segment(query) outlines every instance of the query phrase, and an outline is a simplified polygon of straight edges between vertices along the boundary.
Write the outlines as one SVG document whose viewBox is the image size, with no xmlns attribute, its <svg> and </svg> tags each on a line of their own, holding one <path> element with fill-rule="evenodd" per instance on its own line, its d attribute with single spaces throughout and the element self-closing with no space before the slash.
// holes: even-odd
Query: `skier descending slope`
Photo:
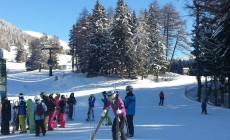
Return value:
<svg viewBox="0 0 230 140">
<path fill-rule="evenodd" d="M 125 122 L 126 117 L 125 119 L 126 113 L 124 103 L 120 97 L 119 96 L 118 92 L 116 91 L 109 91 L 107 94 L 108 98 L 109 96 L 109 101 L 107 105 L 105 106 L 103 111 L 101 115 L 103 117 L 105 117 L 106 113 L 110 106 L 113 110 L 115 116 L 116 116 L 119 118 L 117 119 L 115 118 L 117 117 L 115 117 L 113 122 L 112 128 L 112 132 L 113 140 L 117 140 L 116 136 L 120 133 L 120 136 L 121 140 L 126 140 L 126 138 L 123 128 L 124 130 Z M 119 121 L 119 130 L 116 130 L 117 126 L 116 127 L 116 122 L 117 120 Z"/>
</svg>

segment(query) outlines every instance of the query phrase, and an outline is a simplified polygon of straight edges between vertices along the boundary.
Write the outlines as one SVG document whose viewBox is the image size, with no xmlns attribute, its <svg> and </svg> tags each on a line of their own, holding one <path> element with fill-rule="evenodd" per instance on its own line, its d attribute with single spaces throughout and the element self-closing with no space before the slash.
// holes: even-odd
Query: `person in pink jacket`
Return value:
<svg viewBox="0 0 230 140">
<path fill-rule="evenodd" d="M 115 117 L 113 121 L 112 128 L 112 134 L 113 140 L 116 140 L 116 116 L 118 115 L 119 124 L 119 128 L 120 136 L 121 140 L 125 140 L 127 139 L 125 133 L 124 134 L 124 129 L 126 117 L 126 113 L 124 103 L 120 97 L 119 96 L 118 92 L 116 91 L 109 91 L 108 90 L 107 95 L 109 99 L 109 101 L 106 106 L 105 106 L 101 115 L 103 117 L 105 117 L 105 115 L 108 109 L 111 107 L 113 111 Z M 117 106 L 118 104 L 118 108 Z"/>
</svg>

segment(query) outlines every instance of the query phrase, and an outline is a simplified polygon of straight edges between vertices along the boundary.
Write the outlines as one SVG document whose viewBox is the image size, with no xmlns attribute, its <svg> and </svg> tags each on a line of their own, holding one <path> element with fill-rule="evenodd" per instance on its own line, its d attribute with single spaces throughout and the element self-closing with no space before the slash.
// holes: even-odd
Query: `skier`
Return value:
<svg viewBox="0 0 230 140">
<path fill-rule="evenodd" d="M 60 104 L 60 94 L 56 94 L 56 96 L 54 98 L 56 106 L 56 109 L 55 118 L 58 123 L 60 123 L 60 114 L 59 116 L 60 112 L 60 107 L 59 102 Z"/>
<path fill-rule="evenodd" d="M 45 112 L 46 110 L 47 112 L 47 107 L 44 102 L 41 102 L 40 97 L 38 94 L 36 97 L 35 95 L 35 104 L 33 106 L 33 110 L 35 122 L 35 127 L 36 131 L 35 136 L 39 136 L 40 134 L 40 128 L 41 128 L 43 135 L 43 137 L 46 133 L 45 124 L 44 126 L 45 113 L 42 115 L 41 116 L 36 113 L 36 111 L 39 105 L 41 104 Z"/>
<path fill-rule="evenodd" d="M 203 100 L 202 105 L 201 103 L 202 111 L 202 115 L 203 113 L 207 114 L 207 107 L 206 100 L 207 99 Z"/>
<path fill-rule="evenodd" d="M 109 101 L 106 94 L 106 91 L 103 91 L 102 93 L 103 97 L 104 98 L 100 100 L 102 100 L 104 104 L 103 108 L 105 108 L 105 107 L 108 103 Z M 108 110 L 106 114 L 105 113 L 106 124 L 104 125 L 112 125 L 112 122 L 108 114 Z"/>
<path fill-rule="evenodd" d="M 53 122 L 53 117 L 55 109 L 56 103 L 55 105 L 55 101 L 53 97 L 53 94 L 50 94 L 49 97 L 49 108 L 48 106 L 49 114 L 48 129 L 49 130 L 53 130 L 52 126 L 51 126 Z"/>
<path fill-rule="evenodd" d="M 163 106 L 164 102 L 164 94 L 162 90 L 159 95 L 160 101 L 159 102 L 159 106 Z"/>
<path fill-rule="evenodd" d="M 19 95 L 19 108 L 18 112 L 19 118 L 19 122 L 21 130 L 20 134 L 21 133 L 27 133 L 26 128 L 25 119 L 26 121 L 26 100 L 24 99 L 24 95 L 25 94 L 21 93 Z"/>
<path fill-rule="evenodd" d="M 88 110 L 87 117 L 86 121 L 94 121 L 94 106 L 96 98 L 95 97 L 93 94 L 91 94 L 88 99 L 88 106 L 89 104 Z M 93 118 L 90 118 L 91 117 Z"/>
<path fill-rule="evenodd" d="M 107 93 L 108 98 L 109 96 L 109 101 L 107 105 L 105 106 L 103 111 L 101 115 L 101 117 L 105 117 L 106 114 L 108 109 L 109 109 L 111 105 L 111 107 L 113 111 L 115 116 L 119 115 L 118 116 L 119 124 L 119 130 L 118 130 L 119 132 L 116 132 L 116 116 L 114 119 L 112 126 L 112 134 L 113 140 L 116 140 L 116 137 L 117 133 L 121 134 L 120 135 L 121 140 L 125 140 L 127 139 L 123 129 L 124 129 L 125 122 L 126 116 L 125 118 L 126 114 L 124 103 L 119 96 L 117 91 L 110 91 L 108 92 Z"/>
<path fill-rule="evenodd" d="M 17 99 L 15 102 L 14 100 L 14 104 L 13 109 L 14 110 L 13 117 L 13 129 L 12 133 L 15 133 L 13 132 L 18 131 L 19 127 L 19 118 L 18 113 L 19 107 Z"/>
<path fill-rule="evenodd" d="M 4 135 L 8 135 L 10 134 L 9 129 L 9 122 L 11 119 L 11 106 L 10 102 L 7 97 L 3 97 L 2 100 L 3 101 L 2 104 L 2 108 L 1 112 L 2 116 L 1 123 L 1 134 Z"/>
<path fill-rule="evenodd" d="M 61 98 L 59 106 L 60 104 L 60 128 L 65 128 L 65 119 L 66 105 L 66 99 L 64 95 L 61 95 Z"/>
<path fill-rule="evenodd" d="M 128 131 L 126 135 L 128 137 L 133 137 L 134 135 L 134 131 L 133 118 L 135 114 L 136 98 L 134 94 L 133 93 L 133 87 L 129 85 L 129 86 L 126 87 L 126 95 L 124 101 L 126 111 L 126 115 L 128 128 L 127 132 Z"/>
<path fill-rule="evenodd" d="M 40 96 L 42 100 L 42 102 L 44 102 L 47 107 L 47 109 L 45 113 L 44 123 L 46 130 L 48 130 L 48 126 L 49 116 L 50 109 L 49 105 L 50 107 L 49 97 L 43 92 L 41 92 Z"/>
<path fill-rule="evenodd" d="M 69 107 L 68 118 L 68 119 L 72 120 L 73 119 L 72 116 L 73 118 L 73 113 L 74 107 L 72 106 L 76 105 L 76 101 L 77 102 L 74 96 L 74 93 L 71 93 L 68 99 L 67 103 Z"/>
</svg>

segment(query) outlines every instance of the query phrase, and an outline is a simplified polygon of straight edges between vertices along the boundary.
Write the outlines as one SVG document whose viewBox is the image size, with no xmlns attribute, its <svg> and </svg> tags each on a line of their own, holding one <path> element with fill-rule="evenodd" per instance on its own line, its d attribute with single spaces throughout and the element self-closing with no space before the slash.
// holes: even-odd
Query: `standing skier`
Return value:
<svg viewBox="0 0 230 140">
<path fill-rule="evenodd" d="M 68 118 L 68 119 L 72 120 L 73 119 L 72 116 L 73 118 L 74 105 L 76 105 L 76 101 L 77 102 L 74 96 L 74 93 L 71 93 L 68 99 L 67 103 L 69 107 Z"/>
<path fill-rule="evenodd" d="M 88 103 L 89 107 L 88 108 L 87 117 L 86 121 L 94 121 L 94 106 L 96 99 L 94 95 L 92 94 L 91 94 L 88 99 Z"/>
<path fill-rule="evenodd" d="M 109 101 L 107 96 L 106 91 L 103 91 L 102 93 L 103 97 L 104 98 L 100 100 L 102 100 L 104 104 L 103 108 L 105 108 Z M 112 125 L 112 122 L 108 114 L 108 110 L 105 115 L 106 123 L 106 125 Z"/>
<path fill-rule="evenodd" d="M 128 126 L 128 130 L 126 131 L 128 131 L 126 135 L 128 137 L 133 137 L 134 135 L 134 131 L 133 118 L 135 114 L 136 98 L 134 94 L 133 93 L 133 87 L 129 85 L 129 86 L 126 87 L 126 95 L 124 101 L 125 106 L 126 110 L 126 115 Z"/>
<path fill-rule="evenodd" d="M 207 114 L 207 105 L 206 100 L 207 99 L 203 100 L 202 105 L 201 103 L 202 111 L 202 115 L 203 113 Z"/>
<path fill-rule="evenodd" d="M 52 126 L 54 113 L 55 111 L 55 104 L 56 106 L 55 101 L 53 97 L 53 94 L 50 94 L 49 97 L 49 110 L 48 108 L 49 112 L 49 117 L 48 126 L 48 130 L 53 130 L 54 128 Z"/>
<path fill-rule="evenodd" d="M 19 122 L 21 130 L 20 134 L 21 133 L 26 133 L 27 131 L 26 130 L 26 126 L 25 122 L 26 118 L 26 100 L 24 99 L 24 95 L 25 94 L 21 93 L 19 95 L 19 108 L 18 112 L 19 118 Z"/>
<path fill-rule="evenodd" d="M 1 125 L 1 134 L 4 135 L 8 135 L 10 134 L 9 129 L 9 122 L 11 119 L 11 106 L 10 102 L 7 97 L 3 97 L 2 100 L 3 101 L 2 104 L 2 108 L 1 112 L 2 116 L 1 122 L 2 120 Z"/>
<path fill-rule="evenodd" d="M 32 112 L 34 113 L 35 125 L 35 136 L 39 136 L 40 132 L 40 127 L 41 129 L 41 130 L 43 134 L 43 137 L 46 133 L 46 129 L 44 123 L 45 115 L 45 111 L 47 111 L 47 107 L 44 102 L 41 102 L 40 97 L 38 94 L 34 99 L 35 99 L 35 104 L 33 106 L 33 110 Z M 39 107 L 41 106 L 44 110 L 44 111 L 42 115 L 39 114 L 40 110 Z M 38 111 L 39 109 L 39 113 Z"/>
<path fill-rule="evenodd" d="M 164 102 L 164 94 L 162 90 L 159 95 L 160 101 L 159 102 L 159 106 L 163 106 Z"/>
<path fill-rule="evenodd" d="M 59 106 L 60 104 L 60 116 L 59 114 L 60 118 L 60 128 L 65 128 L 65 119 L 66 105 L 66 100 L 65 95 L 61 95 L 61 98 Z"/>
<path fill-rule="evenodd" d="M 113 140 L 116 140 L 117 133 L 121 134 L 120 135 L 121 140 L 125 140 L 127 139 L 123 129 L 124 129 L 125 121 L 126 117 L 125 119 L 126 113 L 124 103 L 120 97 L 119 96 L 117 92 L 118 91 L 111 91 L 107 92 L 107 94 L 108 98 L 109 96 L 109 101 L 107 105 L 105 106 L 103 111 L 101 115 L 101 117 L 105 117 L 105 116 L 107 112 L 110 107 L 110 105 L 113 111 L 115 116 L 116 116 L 118 116 L 119 124 L 119 129 L 118 131 L 120 132 L 116 132 L 116 121 L 117 121 L 116 117 L 114 119 L 112 126 L 112 134 Z"/>
</svg>

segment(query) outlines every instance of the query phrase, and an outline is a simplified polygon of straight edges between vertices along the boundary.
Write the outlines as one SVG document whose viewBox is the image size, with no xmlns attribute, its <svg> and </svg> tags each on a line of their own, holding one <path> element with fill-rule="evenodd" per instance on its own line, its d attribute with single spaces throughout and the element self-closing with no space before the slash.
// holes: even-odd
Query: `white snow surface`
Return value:
<svg viewBox="0 0 230 140">
<path fill-rule="evenodd" d="M 196 78 L 189 76 L 180 76 L 176 75 L 176 80 L 156 83 L 150 80 L 143 80 L 137 79 L 133 80 L 109 78 L 103 77 L 87 78 L 81 74 L 77 74 L 67 70 L 66 71 L 56 70 L 52 71 L 54 76 L 48 76 L 49 72 L 47 70 L 26 72 L 24 64 L 7 62 L 8 75 L 7 84 L 8 95 L 10 100 L 18 99 L 18 95 L 21 91 L 25 94 L 26 99 L 32 98 L 32 99 L 42 91 L 46 92 L 47 94 L 54 93 L 60 93 L 68 96 L 73 91 L 77 100 L 77 104 L 75 107 L 75 119 L 72 121 L 67 120 L 66 124 L 66 128 L 57 128 L 53 131 L 47 131 L 46 136 L 35 137 L 35 134 L 30 134 L 28 130 L 26 134 L 17 134 L 4 136 L 0 134 L 0 139 L 19 140 L 35 139 L 44 140 L 89 140 L 91 135 L 99 120 L 103 105 L 101 100 L 102 96 L 101 92 L 104 91 L 112 90 L 114 83 L 122 99 L 125 97 L 125 87 L 131 84 L 134 88 L 134 93 L 136 97 L 136 113 L 134 117 L 135 133 L 133 138 L 128 138 L 128 140 L 218 140 L 228 140 L 230 137 L 229 133 L 230 127 L 230 110 L 209 105 L 207 107 L 208 115 L 201 115 L 201 103 L 195 101 L 190 99 L 185 96 L 185 89 L 189 90 L 192 87 L 196 86 Z M 88 98 L 90 94 L 95 94 L 96 99 L 95 108 L 95 120 L 90 123 L 86 122 L 85 120 L 88 107 Z M 111 126 L 101 126 L 96 136 L 96 140 L 112 140 Z M 162 89 L 165 94 L 165 101 L 164 106 L 158 106 L 159 98 L 159 93 Z M 111 110 L 109 115 L 113 120 L 114 116 Z M 59 78 L 55 82 L 55 76 Z"/>
</svg>

